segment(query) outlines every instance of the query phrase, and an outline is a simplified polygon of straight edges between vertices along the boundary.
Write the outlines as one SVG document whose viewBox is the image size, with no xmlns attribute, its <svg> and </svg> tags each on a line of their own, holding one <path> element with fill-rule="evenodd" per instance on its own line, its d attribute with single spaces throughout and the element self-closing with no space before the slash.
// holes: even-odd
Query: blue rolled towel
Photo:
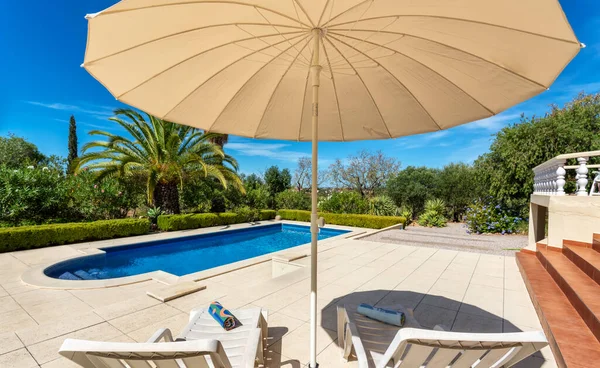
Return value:
<svg viewBox="0 0 600 368">
<path fill-rule="evenodd" d="M 210 304 L 209 308 L 209 312 L 212 317 L 227 331 L 231 330 L 241 325 L 241 322 L 228 310 L 222 306 L 219 302 L 215 301 Z"/>
<path fill-rule="evenodd" d="M 404 312 L 397 311 L 391 310 L 375 307 L 368 304 L 363 303 L 358 306 L 357 311 L 358 313 L 367 317 L 384 323 L 393 325 L 401 327 L 404 325 L 406 317 Z"/>
</svg>

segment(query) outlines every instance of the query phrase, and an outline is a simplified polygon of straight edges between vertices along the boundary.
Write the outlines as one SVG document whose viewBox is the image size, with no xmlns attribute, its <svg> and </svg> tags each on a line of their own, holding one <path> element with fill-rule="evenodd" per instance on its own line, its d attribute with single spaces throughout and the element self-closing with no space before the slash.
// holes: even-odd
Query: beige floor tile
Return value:
<svg viewBox="0 0 600 368">
<path fill-rule="evenodd" d="M 278 312 L 305 322 L 309 321 L 310 317 L 310 313 L 309 309 L 310 299 L 308 295 L 297 301 L 279 310 Z M 317 300 L 317 311 L 319 312 L 325 308 L 334 305 L 328 300 L 318 299 Z"/>
<path fill-rule="evenodd" d="M 81 366 L 64 357 L 59 357 L 59 358 L 49 362 L 41 365 L 41 368 L 81 368 Z"/>
<path fill-rule="evenodd" d="M 0 356 L 0 367 L 5 368 L 31 368 L 38 367 L 38 365 L 31 355 L 25 348 L 17 350 L 1 355 Z"/>
<path fill-rule="evenodd" d="M 267 309 L 271 313 L 277 312 L 279 310 L 303 298 L 306 293 L 301 293 L 291 290 L 286 289 L 277 292 L 257 300 L 252 303 L 256 305 Z M 319 294 L 323 291 L 319 290 Z"/>
<path fill-rule="evenodd" d="M 8 332 L 12 332 L 18 329 L 22 328 L 26 328 L 31 327 L 39 325 L 27 312 L 22 309 L 19 309 L 8 312 L 0 314 L 0 333 Z"/>
<path fill-rule="evenodd" d="M 299 327 L 305 323 L 304 321 L 291 317 L 281 313 L 275 313 L 268 316 L 268 337 L 267 344 L 270 345 L 274 344 L 280 341 L 282 337 L 292 332 Z"/>
<path fill-rule="evenodd" d="M 521 276 L 519 275 L 517 276 L 513 276 L 505 277 L 504 282 L 504 288 L 508 290 L 522 291 L 526 291 L 526 286 Z"/>
<path fill-rule="evenodd" d="M 15 295 L 13 297 L 17 302 L 25 308 L 37 305 L 51 302 L 56 301 L 67 298 L 73 298 L 73 295 L 69 292 L 64 290 L 44 289 L 37 289 Z"/>
<path fill-rule="evenodd" d="M 105 322 L 100 324 L 76 331 L 26 347 L 39 364 L 44 364 L 55 360 L 59 357 L 58 352 L 60 347 L 65 339 L 69 338 L 96 341 L 107 341 L 117 336 L 122 335 L 122 333 L 108 323 Z"/>
<path fill-rule="evenodd" d="M 468 288 L 470 279 L 465 278 L 460 280 L 452 280 L 440 278 L 432 285 L 431 291 L 447 291 L 453 294 L 464 294 Z"/>
<path fill-rule="evenodd" d="M 453 325 L 450 331 L 459 332 L 488 333 L 501 333 L 503 328 L 503 320 L 499 318 L 488 318 L 476 315 L 460 312 L 457 315 Z"/>
<path fill-rule="evenodd" d="M 533 305 L 527 306 L 513 305 L 509 305 L 505 303 L 504 312 L 504 318 L 506 322 L 510 323 L 519 328 L 523 330 L 530 329 L 541 330 L 541 325 L 538 318 Z"/>
<path fill-rule="evenodd" d="M 431 290 L 421 301 L 421 303 L 438 307 L 451 310 L 458 311 L 461 305 L 464 294 L 462 293 L 456 293 L 445 291 L 439 291 Z"/>
<path fill-rule="evenodd" d="M 189 311 L 197 307 L 206 306 L 215 300 L 219 300 L 226 295 L 229 291 L 225 286 L 219 286 L 215 283 L 208 284 L 207 289 L 170 301 L 167 304 L 183 312 L 189 313 Z"/>
<path fill-rule="evenodd" d="M 302 362 L 307 362 L 309 357 L 310 328 L 308 323 L 305 323 L 281 339 L 282 342 L 281 355 L 285 357 L 298 360 Z M 319 353 L 336 340 L 336 335 L 334 332 L 318 327 L 317 328 L 317 353 Z"/>
<path fill-rule="evenodd" d="M 15 274 L 15 280 L 10 282 L 4 283 L 2 285 L 3 289 L 10 295 L 16 295 L 21 293 L 28 292 L 34 290 L 38 290 L 38 288 L 25 284 L 20 280 L 20 273 Z"/>
<path fill-rule="evenodd" d="M 425 328 L 432 329 L 437 325 L 441 325 L 444 326 L 444 329 L 449 330 L 453 323 L 457 314 L 457 311 L 438 307 L 436 306 L 421 303 L 414 309 L 414 316 L 418 323 Z"/>
<path fill-rule="evenodd" d="M 8 352 L 16 350 L 24 347 L 23 344 L 16 334 L 12 332 L 8 332 L 0 334 L 0 355 L 4 354 Z"/>
<path fill-rule="evenodd" d="M 80 315 L 75 318 L 68 316 L 60 320 L 48 323 L 41 324 L 38 326 L 16 330 L 16 333 L 23 342 L 27 346 L 59 336 L 105 322 L 102 318 L 92 312 Z"/>
<path fill-rule="evenodd" d="M 0 314 L 16 310 L 21 309 L 20 305 L 15 301 L 13 297 L 9 296 L 3 296 L 5 297 L 0 297 Z"/>
<path fill-rule="evenodd" d="M 358 287 L 373 278 L 379 274 L 383 271 L 381 268 L 375 267 L 365 266 L 351 272 L 351 273 L 332 281 L 332 284 L 338 285 L 354 289 Z"/>
<path fill-rule="evenodd" d="M 182 313 L 182 312 L 165 304 L 159 304 L 152 307 L 142 310 L 110 320 L 110 324 L 115 327 L 123 333 L 127 334 L 127 333 L 138 330 L 156 322 L 157 321 L 162 321 L 174 316 Z"/>
<path fill-rule="evenodd" d="M 0 287 L 0 297 L 8 296 L 9 295 L 7 291 L 1 286 Z"/>
<path fill-rule="evenodd" d="M 82 253 L 68 246 L 53 246 L 53 247 L 34 249 L 26 251 L 14 252 L 13 256 L 22 262 L 30 266 L 46 263 L 67 258 L 74 256 L 81 256 Z"/>
<path fill-rule="evenodd" d="M 176 315 L 163 320 L 157 321 L 149 324 L 139 329 L 127 333 L 127 336 L 138 342 L 146 342 L 157 330 L 162 328 L 166 328 L 170 329 L 174 336 L 178 335 L 187 324 L 189 321 L 189 314 L 180 313 Z"/>
<path fill-rule="evenodd" d="M 87 313 L 92 311 L 93 308 L 70 294 L 68 297 L 57 300 L 30 306 L 22 306 L 39 324 L 47 323 L 64 319 L 66 317 L 71 317 Z"/>
<path fill-rule="evenodd" d="M 482 286 L 498 288 L 503 289 L 504 287 L 504 278 L 500 277 L 490 276 L 484 276 L 479 274 L 475 274 L 472 278 L 470 283 L 473 285 L 482 285 Z"/>
<path fill-rule="evenodd" d="M 317 362 L 319 366 L 331 368 L 358 368 L 358 362 L 355 360 L 350 360 L 349 362 L 345 362 L 342 357 L 342 350 L 336 343 L 332 343 L 320 353 L 317 357 Z"/>
<path fill-rule="evenodd" d="M 524 290 L 505 290 L 504 295 L 504 300 L 507 305 L 531 306 L 532 304 L 531 299 L 526 289 Z"/>
<path fill-rule="evenodd" d="M 124 299 L 120 302 L 115 303 L 94 309 L 93 312 L 106 320 L 110 320 L 148 308 L 160 304 L 160 301 L 157 300 L 146 295 L 143 295 L 138 297 L 129 299 L 128 298 Z"/>
<path fill-rule="evenodd" d="M 265 358 L 265 368 L 305 368 L 306 364 L 308 358 L 300 360 L 288 358 L 281 355 L 281 344 L 282 346 L 281 340 L 269 346 L 264 354 Z"/>
</svg>

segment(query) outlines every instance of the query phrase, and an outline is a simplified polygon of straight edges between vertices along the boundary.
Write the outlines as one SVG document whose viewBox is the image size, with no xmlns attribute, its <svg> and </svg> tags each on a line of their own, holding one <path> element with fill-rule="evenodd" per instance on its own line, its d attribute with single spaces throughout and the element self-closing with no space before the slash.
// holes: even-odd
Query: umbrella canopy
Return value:
<svg viewBox="0 0 600 368">
<path fill-rule="evenodd" d="M 211 131 L 255 138 L 313 141 L 311 331 L 310 367 L 316 367 L 316 275 L 317 219 L 316 209 L 317 140 L 342 141 L 390 138 L 444 129 L 494 115 L 547 89 L 581 48 L 557 0 L 164 0 L 124 0 L 102 12 L 88 16 L 89 28 L 84 67 L 119 100 L 164 119 Z"/>
</svg>

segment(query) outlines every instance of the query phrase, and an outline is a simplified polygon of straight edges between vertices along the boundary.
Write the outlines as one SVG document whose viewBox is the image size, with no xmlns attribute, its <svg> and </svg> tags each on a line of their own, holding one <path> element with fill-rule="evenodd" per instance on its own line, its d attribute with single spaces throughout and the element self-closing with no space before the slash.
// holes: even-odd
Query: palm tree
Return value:
<svg viewBox="0 0 600 368">
<path fill-rule="evenodd" d="M 209 140 L 210 142 L 219 146 L 223 149 L 224 145 L 228 143 L 228 138 L 229 138 L 228 134 L 213 133 L 208 131 L 204 132 L 211 135 L 211 137 Z"/>
<path fill-rule="evenodd" d="M 242 182 L 237 173 L 238 165 L 234 158 L 224 153 L 221 147 L 210 142 L 214 137 L 214 133 L 204 133 L 200 130 L 162 120 L 146 113 L 147 119 L 136 111 L 129 109 L 118 109 L 110 120 L 114 121 L 126 130 L 132 138 L 96 130 L 88 134 L 103 136 L 107 139 L 87 143 L 82 147 L 83 154 L 78 163 L 79 170 L 85 167 L 98 172 L 99 180 L 108 176 L 122 176 L 134 174 L 143 174 L 147 179 L 147 189 L 148 203 L 160 208 L 167 213 L 179 213 L 179 190 L 186 176 L 200 175 L 218 181 L 225 188 L 232 185 L 243 191 Z"/>
</svg>

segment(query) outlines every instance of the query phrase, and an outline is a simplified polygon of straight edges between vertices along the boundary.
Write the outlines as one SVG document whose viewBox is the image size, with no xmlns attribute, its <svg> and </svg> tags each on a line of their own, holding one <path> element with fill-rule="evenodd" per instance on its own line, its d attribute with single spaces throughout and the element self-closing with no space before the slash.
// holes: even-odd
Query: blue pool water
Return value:
<svg viewBox="0 0 600 368">
<path fill-rule="evenodd" d="M 308 243 L 310 243 L 310 227 L 278 223 L 264 226 L 198 235 L 174 239 L 156 241 L 103 249 L 105 254 L 93 255 L 57 263 L 44 271 L 47 276 L 55 278 L 76 280 L 87 279 L 109 279 L 140 274 L 160 270 L 179 276 L 196 272 Z M 348 231 L 322 228 L 319 234 L 319 240 L 347 233 Z"/>
</svg>

